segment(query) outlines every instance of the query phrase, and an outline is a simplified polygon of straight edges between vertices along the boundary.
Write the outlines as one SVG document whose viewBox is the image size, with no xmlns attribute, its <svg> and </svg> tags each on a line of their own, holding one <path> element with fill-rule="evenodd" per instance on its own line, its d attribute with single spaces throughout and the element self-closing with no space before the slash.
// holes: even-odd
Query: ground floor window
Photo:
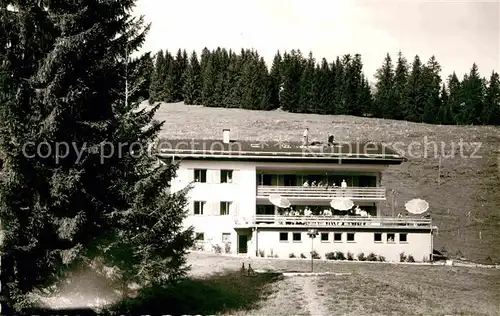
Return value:
<svg viewBox="0 0 500 316">
<path fill-rule="evenodd" d="M 225 243 L 229 243 L 230 241 L 231 233 L 222 233 L 222 242 Z"/>
<path fill-rule="evenodd" d="M 387 242 L 390 243 L 394 243 L 395 241 L 395 234 L 393 233 L 387 233 Z"/>
<path fill-rule="evenodd" d="M 329 233 L 321 233 L 321 241 L 329 241 Z"/>
<path fill-rule="evenodd" d="M 350 242 L 354 242 L 355 240 L 355 234 L 353 233 L 347 233 L 347 241 Z"/>
<path fill-rule="evenodd" d="M 281 241 L 288 241 L 288 233 L 284 232 L 281 232 L 279 235 L 280 242 Z"/>
<path fill-rule="evenodd" d="M 301 240 L 301 235 L 303 234 L 299 233 L 293 233 L 293 241 L 296 242 L 300 242 Z"/>
<path fill-rule="evenodd" d="M 402 242 L 407 242 L 407 233 L 400 233 L 399 236 L 399 241 Z"/>
<path fill-rule="evenodd" d="M 334 233 L 334 241 L 337 242 L 341 242 L 342 240 L 342 233 Z"/>
</svg>

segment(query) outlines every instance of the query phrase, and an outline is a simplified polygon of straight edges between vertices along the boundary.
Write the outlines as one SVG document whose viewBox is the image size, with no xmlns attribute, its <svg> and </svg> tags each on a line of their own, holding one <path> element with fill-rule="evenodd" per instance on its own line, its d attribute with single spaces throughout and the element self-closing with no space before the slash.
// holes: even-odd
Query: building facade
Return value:
<svg viewBox="0 0 500 316">
<path fill-rule="evenodd" d="M 247 256 L 300 257 L 310 257 L 312 249 L 322 258 L 333 251 L 356 257 L 361 253 L 366 256 L 372 253 L 389 261 L 399 261 L 401 253 L 412 256 L 416 261 L 431 260 L 433 228 L 431 219 L 419 216 L 398 218 L 379 216 L 379 203 L 386 199 L 386 189 L 380 185 L 382 173 L 388 166 L 402 163 L 405 159 L 384 145 L 365 143 L 334 143 L 331 138 L 326 143 L 290 142 L 286 143 L 230 141 L 226 130 L 222 140 L 173 140 L 163 143 L 163 148 L 159 148 L 160 159 L 179 161 L 179 169 L 170 189 L 175 192 L 191 184 L 193 188 L 188 192 L 189 205 L 188 216 L 185 224 L 194 228 L 199 249 L 210 251 L 214 250 Z M 330 208 L 330 201 L 339 198 L 350 199 L 355 205 L 357 210 L 340 211 Z M 271 203 L 269 197 L 276 194 L 287 199 L 292 205 L 288 208 L 280 208 Z M 317 236 L 312 241 L 308 233 L 309 229 L 316 229 Z"/>
</svg>

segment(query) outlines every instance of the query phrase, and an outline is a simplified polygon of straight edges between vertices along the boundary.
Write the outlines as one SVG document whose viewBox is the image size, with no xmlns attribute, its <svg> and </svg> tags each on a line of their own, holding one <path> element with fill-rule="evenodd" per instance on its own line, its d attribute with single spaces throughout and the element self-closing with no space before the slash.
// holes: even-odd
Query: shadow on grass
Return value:
<svg viewBox="0 0 500 316">
<path fill-rule="evenodd" d="M 144 288 L 136 298 L 120 302 L 108 309 L 105 314 L 116 315 L 166 314 L 170 315 L 197 314 L 211 314 L 250 309 L 258 303 L 264 295 L 269 294 L 269 285 L 283 278 L 281 274 L 275 273 L 263 273 L 252 276 L 242 276 L 239 271 L 226 274 L 213 276 L 206 279 L 187 279 L 175 285 L 152 288 Z"/>
</svg>

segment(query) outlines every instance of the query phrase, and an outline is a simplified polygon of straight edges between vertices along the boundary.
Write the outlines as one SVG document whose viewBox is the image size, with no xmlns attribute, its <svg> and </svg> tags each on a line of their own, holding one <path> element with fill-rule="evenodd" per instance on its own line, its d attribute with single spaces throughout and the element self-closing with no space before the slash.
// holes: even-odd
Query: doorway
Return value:
<svg viewBox="0 0 500 316">
<path fill-rule="evenodd" d="M 248 236 L 246 235 L 238 235 L 238 253 L 241 253 L 246 254 L 248 251 Z"/>
</svg>

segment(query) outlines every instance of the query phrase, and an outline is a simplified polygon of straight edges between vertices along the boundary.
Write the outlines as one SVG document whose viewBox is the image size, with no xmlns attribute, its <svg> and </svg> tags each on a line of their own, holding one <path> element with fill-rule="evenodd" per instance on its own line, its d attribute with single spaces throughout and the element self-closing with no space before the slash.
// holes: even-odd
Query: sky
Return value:
<svg viewBox="0 0 500 316">
<path fill-rule="evenodd" d="M 194 50 L 199 54 L 204 47 L 214 49 L 220 46 L 238 51 L 242 48 L 256 49 L 270 66 L 277 51 L 300 49 L 306 57 L 311 50 L 318 63 L 324 56 L 329 62 L 342 55 L 360 53 L 364 64 L 364 74 L 372 81 L 386 54 L 390 53 L 395 61 L 398 50 L 411 62 L 417 53 L 424 62 L 434 55 L 442 67 L 442 78 L 446 77 L 454 71 L 461 77 L 470 70 L 473 63 L 477 63 L 482 76 L 489 77 L 492 70 L 500 72 L 500 0 L 476 1 L 385 0 L 220 0 L 138 0 L 134 14 L 145 16 L 145 20 L 152 25 L 145 44 L 140 52 L 150 51 L 154 53 L 161 49 L 166 49 L 175 54 L 179 47 L 190 52 Z"/>
</svg>

